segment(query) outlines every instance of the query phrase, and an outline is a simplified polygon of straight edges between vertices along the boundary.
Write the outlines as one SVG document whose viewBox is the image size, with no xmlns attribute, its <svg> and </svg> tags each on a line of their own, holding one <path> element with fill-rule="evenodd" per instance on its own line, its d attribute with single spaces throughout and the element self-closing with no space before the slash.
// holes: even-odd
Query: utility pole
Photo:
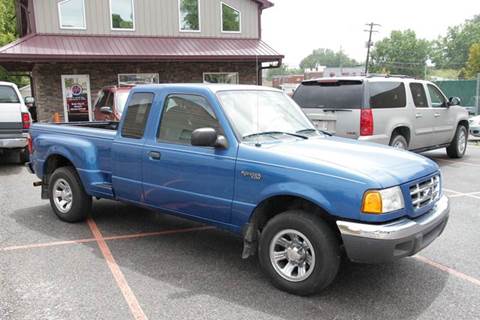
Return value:
<svg viewBox="0 0 480 320">
<path fill-rule="evenodd" d="M 372 34 L 379 31 L 373 29 L 377 26 L 379 27 L 382 25 L 378 24 L 377 24 L 373 22 L 365 24 L 370 28 L 368 30 L 364 30 L 364 32 L 368 32 L 369 34 L 369 38 L 367 44 L 367 55 L 365 65 L 365 75 L 369 74 L 368 73 L 369 64 L 370 56 L 370 51 L 372 44 L 373 46 L 372 39 Z"/>
</svg>

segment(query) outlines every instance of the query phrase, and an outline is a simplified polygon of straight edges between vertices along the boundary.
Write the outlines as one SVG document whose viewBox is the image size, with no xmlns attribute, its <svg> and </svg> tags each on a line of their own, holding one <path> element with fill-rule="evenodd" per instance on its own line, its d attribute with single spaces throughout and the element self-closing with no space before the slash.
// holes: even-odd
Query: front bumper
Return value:
<svg viewBox="0 0 480 320">
<path fill-rule="evenodd" d="M 390 223 L 375 225 L 344 221 L 336 221 L 341 234 L 346 252 L 349 259 L 355 262 L 368 263 L 377 263 L 386 262 L 400 258 L 413 255 L 429 245 L 432 242 L 442 233 L 447 223 L 449 215 L 449 201 L 447 197 L 443 196 L 430 211 L 415 219 L 404 218 Z"/>
</svg>

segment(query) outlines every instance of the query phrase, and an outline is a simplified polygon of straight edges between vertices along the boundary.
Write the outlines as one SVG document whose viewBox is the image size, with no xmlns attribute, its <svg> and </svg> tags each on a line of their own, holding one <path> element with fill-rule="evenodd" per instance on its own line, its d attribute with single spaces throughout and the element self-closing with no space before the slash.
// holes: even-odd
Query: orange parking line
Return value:
<svg viewBox="0 0 480 320">
<path fill-rule="evenodd" d="M 432 267 L 433 267 L 450 274 L 458 278 L 462 279 L 471 283 L 475 285 L 480 286 L 480 280 L 471 276 L 465 274 L 461 272 L 449 267 L 434 261 L 422 256 L 418 255 L 417 254 L 414 258 Z"/>
<path fill-rule="evenodd" d="M 186 233 L 196 231 L 200 231 L 205 230 L 214 229 L 214 227 L 206 226 L 202 226 L 204 227 L 195 227 L 189 228 L 160 231 L 156 232 L 142 233 L 126 235 L 104 237 L 104 240 L 113 240 L 132 239 L 137 238 L 150 237 L 164 235 L 169 235 L 173 234 Z"/>
<path fill-rule="evenodd" d="M 55 246 L 74 244 L 78 244 L 91 242 L 95 242 L 97 240 L 93 238 L 88 239 L 70 240 L 66 241 L 62 241 L 43 243 L 24 245 L 12 246 L 8 247 L 0 248 L 0 251 L 10 251 L 26 249 L 39 248 Z"/>
<path fill-rule="evenodd" d="M 189 228 L 168 230 L 155 232 L 143 233 L 124 235 L 104 237 L 105 241 L 114 240 L 133 239 L 137 238 L 150 237 L 175 234 L 214 229 L 214 227 L 205 226 L 201 227 L 195 227 Z M 34 244 L 20 245 L 6 247 L 0 248 L 0 252 L 31 249 L 48 247 L 66 245 L 87 243 L 96 241 L 96 238 L 88 238 L 84 239 L 70 240 L 51 242 Z"/>
<path fill-rule="evenodd" d="M 89 227 L 103 255 L 112 274 L 128 305 L 133 316 L 137 320 L 148 320 L 136 297 L 125 278 L 125 276 L 116 262 L 107 244 L 94 220 L 92 218 L 88 218 L 87 221 Z"/>
</svg>

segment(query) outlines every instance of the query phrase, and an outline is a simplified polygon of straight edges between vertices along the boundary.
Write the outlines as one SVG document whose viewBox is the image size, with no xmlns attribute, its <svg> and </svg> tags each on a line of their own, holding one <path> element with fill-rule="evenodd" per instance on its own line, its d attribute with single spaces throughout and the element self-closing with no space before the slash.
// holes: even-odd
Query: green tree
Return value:
<svg viewBox="0 0 480 320">
<path fill-rule="evenodd" d="M 199 30 L 199 17 L 198 4 L 198 0 L 182 0 L 180 9 L 182 16 L 182 30 Z"/>
<path fill-rule="evenodd" d="M 301 69 L 314 68 L 317 66 L 338 67 L 350 67 L 359 65 L 359 63 L 353 59 L 349 57 L 341 50 L 337 52 L 330 49 L 319 48 L 321 49 L 315 49 L 311 54 L 306 57 L 301 61 L 300 65 Z"/>
<path fill-rule="evenodd" d="M 289 65 L 283 64 L 278 68 L 268 69 L 267 74 L 267 79 L 271 81 L 274 76 L 283 75 L 288 75 L 299 74 L 303 74 L 303 70 L 301 69 L 291 68 L 287 66 Z"/>
<path fill-rule="evenodd" d="M 470 48 L 469 53 L 469 57 L 466 66 L 466 72 L 465 72 L 467 77 L 474 78 L 480 73 L 480 42 L 473 44 Z"/>
<path fill-rule="evenodd" d="M 438 68 L 446 68 L 459 69 L 466 65 L 469 55 L 470 47 L 475 43 L 480 43 L 480 15 L 476 15 L 471 19 L 465 21 L 465 23 L 448 28 L 446 36 L 442 37 L 435 41 L 433 49 L 432 59 Z"/>
<path fill-rule="evenodd" d="M 417 38 L 415 32 L 411 30 L 403 31 L 392 31 L 389 38 L 387 37 L 376 43 L 372 53 L 370 64 L 369 72 L 376 72 L 394 74 L 402 74 L 419 77 L 423 77 L 426 69 L 426 62 L 431 51 L 431 43 L 426 40 Z"/>
<path fill-rule="evenodd" d="M 15 40 L 18 36 L 16 28 L 15 9 L 15 0 L 0 0 L 0 47 L 9 43 Z M 13 82 L 20 86 L 22 86 L 28 83 L 28 78 L 24 77 L 14 76 L 10 76 L 4 68 L 0 66 L 0 81 L 8 81 Z"/>
</svg>

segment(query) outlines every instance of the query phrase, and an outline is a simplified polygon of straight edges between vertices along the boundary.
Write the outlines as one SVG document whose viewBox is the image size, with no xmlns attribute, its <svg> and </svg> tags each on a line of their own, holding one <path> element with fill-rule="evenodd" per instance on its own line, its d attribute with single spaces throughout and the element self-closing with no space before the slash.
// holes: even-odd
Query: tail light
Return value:
<svg viewBox="0 0 480 320">
<path fill-rule="evenodd" d="M 22 119 L 23 129 L 30 129 L 31 122 L 30 115 L 29 113 L 22 113 Z"/>
<path fill-rule="evenodd" d="M 27 142 L 27 143 L 29 154 L 33 154 L 33 143 L 31 135 L 28 135 Z"/>
<path fill-rule="evenodd" d="M 363 109 L 361 110 L 360 123 L 360 135 L 363 136 L 369 136 L 373 135 L 374 127 L 373 114 L 371 109 Z"/>
</svg>

